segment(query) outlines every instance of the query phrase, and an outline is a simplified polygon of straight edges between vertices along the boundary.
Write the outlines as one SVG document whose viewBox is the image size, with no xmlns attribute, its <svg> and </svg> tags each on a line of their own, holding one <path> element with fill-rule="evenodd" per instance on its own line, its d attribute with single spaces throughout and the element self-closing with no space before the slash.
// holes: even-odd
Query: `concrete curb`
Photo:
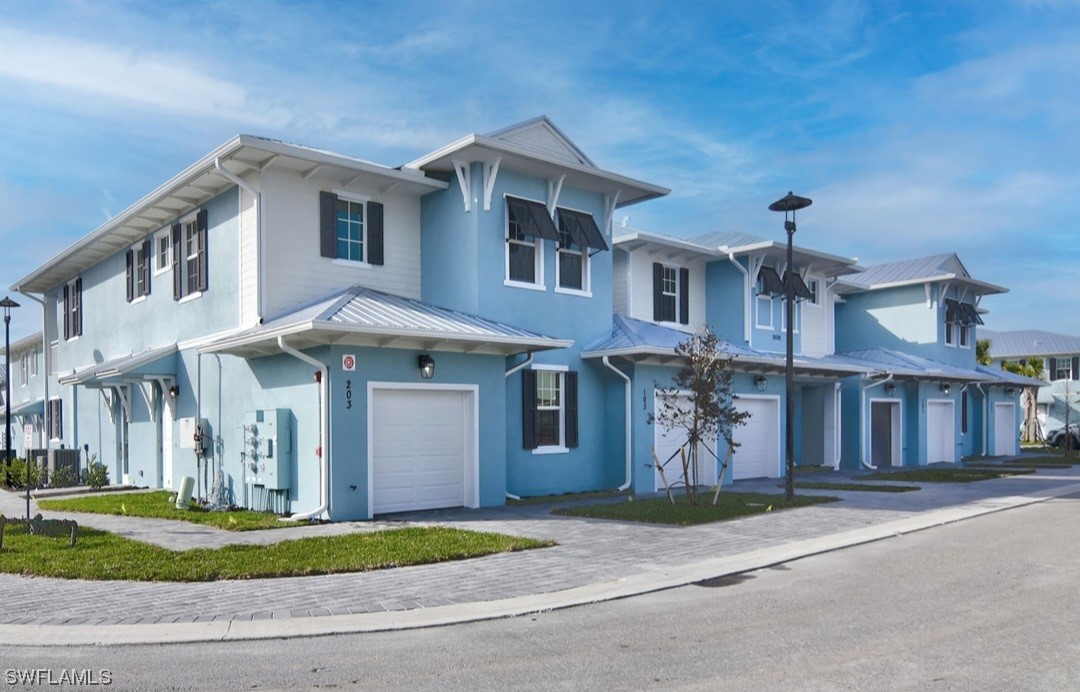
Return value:
<svg viewBox="0 0 1080 692">
<path fill-rule="evenodd" d="M 402 611 L 271 620 L 129 625 L 5 625 L 0 632 L 0 645 L 47 646 L 150 644 L 270 639 L 403 630 L 450 625 L 524 615 L 619 599 L 683 586 L 703 580 L 742 573 L 986 515 L 1080 493 L 1080 483 L 1076 483 L 1024 495 L 984 499 L 956 507 L 917 514 L 912 517 L 817 538 L 669 568 L 657 569 L 623 578 L 560 591 L 498 600 Z"/>
</svg>

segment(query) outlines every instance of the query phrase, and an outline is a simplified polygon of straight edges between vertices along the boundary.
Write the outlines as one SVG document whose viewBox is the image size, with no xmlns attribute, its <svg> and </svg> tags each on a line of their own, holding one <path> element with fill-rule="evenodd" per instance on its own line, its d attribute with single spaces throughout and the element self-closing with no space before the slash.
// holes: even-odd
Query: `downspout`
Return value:
<svg viewBox="0 0 1080 692">
<path fill-rule="evenodd" d="M 328 414 L 329 398 L 329 369 L 326 364 L 303 353 L 289 346 L 285 341 L 283 336 L 279 336 L 276 342 L 282 351 L 300 360 L 317 368 L 316 379 L 322 383 L 319 389 L 319 412 L 320 420 L 319 443 L 320 469 L 320 505 L 315 509 L 305 513 L 292 515 L 288 520 L 293 521 L 300 521 L 317 518 L 327 511 L 329 504 L 329 444 L 329 418 Z"/>
<path fill-rule="evenodd" d="M 44 298 L 38 298 L 25 291 L 20 287 L 15 287 L 18 293 L 40 304 L 42 308 L 42 319 L 43 371 L 44 390 L 43 395 L 43 410 L 41 436 L 41 449 L 47 448 L 48 434 L 47 428 L 48 422 L 49 380 L 51 370 L 50 365 L 50 350 L 48 337 L 46 307 Z M 6 377 L 10 378 L 12 373 L 6 373 Z M 26 451 L 29 459 L 29 450 Z"/>
<path fill-rule="evenodd" d="M 744 340 L 748 345 L 751 339 L 750 324 L 751 303 L 750 294 L 751 290 L 749 273 L 747 269 L 737 262 L 733 253 L 729 251 L 726 256 L 732 264 L 744 275 Z"/>
<path fill-rule="evenodd" d="M 988 453 L 988 392 L 983 389 L 983 383 L 974 383 L 975 387 L 980 391 L 983 401 L 982 438 L 982 455 L 987 457 Z"/>
<path fill-rule="evenodd" d="M 533 362 L 533 353 L 528 351 L 526 359 L 522 362 L 506 371 L 503 377 L 508 378 L 513 374 L 521 370 L 529 365 Z M 521 497 L 506 491 L 505 493 L 505 497 L 512 500 L 519 501 Z"/>
<path fill-rule="evenodd" d="M 861 385 L 860 392 L 860 418 L 866 414 L 866 391 L 869 387 L 881 384 L 882 385 L 892 380 L 894 376 L 893 373 L 888 373 L 885 379 L 873 381 L 874 375 L 868 374 L 863 376 L 863 380 L 870 380 Z M 864 424 L 860 424 L 860 463 L 865 467 L 872 470 L 877 470 L 877 467 L 867 462 L 865 455 L 867 451 L 865 447 L 867 426 Z"/>
<path fill-rule="evenodd" d="M 261 192 L 253 186 L 223 166 L 219 158 L 215 158 L 214 165 L 217 172 L 253 197 L 256 222 L 256 241 L 255 245 L 256 261 L 256 269 L 255 284 L 257 317 L 260 321 L 264 315 L 263 310 L 263 264 L 264 260 L 263 245 L 263 221 Z"/>
<path fill-rule="evenodd" d="M 632 437 L 631 414 L 632 385 L 630 379 L 627 375 L 610 363 L 608 356 L 603 356 L 602 363 L 622 378 L 625 382 L 625 483 L 616 489 L 621 492 L 629 488 L 632 481 L 632 451 L 631 447 Z"/>
</svg>

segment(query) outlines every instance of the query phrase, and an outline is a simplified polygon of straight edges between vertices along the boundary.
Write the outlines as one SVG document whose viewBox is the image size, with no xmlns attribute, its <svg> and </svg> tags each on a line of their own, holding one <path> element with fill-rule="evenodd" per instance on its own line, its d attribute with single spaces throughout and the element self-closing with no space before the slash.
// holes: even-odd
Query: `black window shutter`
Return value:
<svg viewBox="0 0 1080 692">
<path fill-rule="evenodd" d="M 536 372 L 530 369 L 522 370 L 522 387 L 523 449 L 536 449 L 537 445 L 536 440 Z"/>
<path fill-rule="evenodd" d="M 367 263 L 374 265 L 384 265 L 384 204 L 370 201 L 367 205 Z"/>
<path fill-rule="evenodd" d="M 151 292 L 151 274 L 152 276 L 151 266 L 153 261 L 152 248 L 152 241 L 149 239 L 145 239 L 142 247 L 144 262 L 143 260 L 142 270 L 144 289 L 143 295 L 149 295 Z"/>
<path fill-rule="evenodd" d="M 183 286 L 181 264 L 181 255 L 183 251 L 182 234 L 181 224 L 177 223 L 172 228 L 172 261 L 173 283 L 173 294 L 174 300 L 180 300 L 183 296 Z"/>
<path fill-rule="evenodd" d="M 689 270 L 686 268 L 680 268 L 679 273 L 679 290 L 680 304 L 679 308 L 680 312 L 679 320 L 681 324 L 689 324 Z"/>
<path fill-rule="evenodd" d="M 1057 358 L 1048 358 L 1048 373 L 1049 381 L 1054 381 L 1056 377 Z"/>
<path fill-rule="evenodd" d="M 653 317 L 654 321 L 661 321 L 662 317 L 661 300 L 662 302 L 662 284 L 663 268 L 660 263 L 653 263 Z"/>
<path fill-rule="evenodd" d="M 81 336 L 83 332 L 83 316 L 82 293 L 82 281 L 80 277 L 75 280 L 75 288 L 74 292 L 73 303 L 76 307 L 74 311 L 73 320 L 74 324 L 72 330 L 75 336 Z"/>
<path fill-rule="evenodd" d="M 70 287 L 66 283 L 63 288 L 63 301 L 64 323 L 63 331 L 65 340 L 71 338 L 70 301 Z"/>
<path fill-rule="evenodd" d="M 1075 381 L 1080 379 L 1080 357 L 1073 357 L 1071 364 L 1071 379 Z"/>
<path fill-rule="evenodd" d="M 337 247 L 336 216 L 337 196 L 330 192 L 320 191 L 320 253 L 322 257 L 337 258 Z"/>
<path fill-rule="evenodd" d="M 197 290 L 204 291 L 208 289 L 208 244 L 207 211 L 203 209 L 197 215 L 198 268 L 198 281 Z"/>
<path fill-rule="evenodd" d="M 569 371 L 564 374 L 564 395 L 565 409 L 564 414 L 565 446 L 569 448 L 576 448 L 578 444 L 578 403 L 577 372 Z"/>
<path fill-rule="evenodd" d="M 126 253 L 126 299 L 130 304 L 134 297 L 134 287 L 135 283 L 134 276 L 134 251 L 129 249 Z"/>
</svg>

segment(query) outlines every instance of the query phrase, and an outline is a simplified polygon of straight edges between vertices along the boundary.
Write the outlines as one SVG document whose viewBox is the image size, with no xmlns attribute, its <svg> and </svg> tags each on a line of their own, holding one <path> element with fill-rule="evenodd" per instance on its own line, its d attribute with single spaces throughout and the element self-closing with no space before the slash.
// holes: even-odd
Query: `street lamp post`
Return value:
<svg viewBox="0 0 1080 692">
<path fill-rule="evenodd" d="M 4 313 L 5 337 L 5 393 L 4 397 L 5 409 L 5 465 L 10 465 L 11 457 L 11 431 L 10 427 L 11 413 L 11 378 L 10 355 L 10 309 L 19 307 L 18 303 L 12 301 L 9 297 L 5 297 L 0 303 Z"/>
<path fill-rule="evenodd" d="M 812 199 L 793 195 L 790 191 L 787 195 L 769 206 L 769 210 L 785 214 L 784 228 L 787 234 L 786 265 L 784 280 L 786 327 L 786 361 L 785 365 L 786 399 L 785 441 L 786 445 L 786 472 L 785 495 L 788 501 L 794 500 L 794 438 L 793 434 L 794 400 L 793 335 L 794 320 L 793 237 L 796 230 L 795 211 L 812 205 Z"/>
</svg>

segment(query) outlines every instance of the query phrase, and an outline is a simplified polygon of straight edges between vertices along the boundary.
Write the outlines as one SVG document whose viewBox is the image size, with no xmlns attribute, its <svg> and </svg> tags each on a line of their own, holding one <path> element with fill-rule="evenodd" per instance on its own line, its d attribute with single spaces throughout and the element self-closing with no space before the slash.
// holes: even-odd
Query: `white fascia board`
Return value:
<svg viewBox="0 0 1080 692">
<path fill-rule="evenodd" d="M 693 243 L 669 236 L 642 231 L 636 231 L 629 234 L 617 236 L 612 241 L 612 245 L 616 247 L 636 242 L 676 249 L 697 254 L 705 258 L 713 258 L 722 257 L 719 251 L 712 250 L 704 246 Z"/>
<path fill-rule="evenodd" d="M 845 287 L 846 292 L 879 290 L 946 281 L 964 284 L 976 289 L 983 295 L 1007 293 L 1009 289 L 996 285 L 950 273 L 926 277 L 907 279 L 864 286 L 849 284 Z"/>
<path fill-rule="evenodd" d="M 809 259 L 834 265 L 846 270 L 838 273 L 833 271 L 832 276 L 846 273 L 856 273 L 862 270 L 854 259 L 801 247 L 793 244 L 793 253 L 796 259 Z M 786 244 L 778 241 L 765 241 L 757 243 L 739 246 L 721 246 L 717 249 L 725 254 L 729 252 L 735 255 L 742 255 L 751 254 L 765 250 L 774 250 L 786 252 Z"/>
</svg>

